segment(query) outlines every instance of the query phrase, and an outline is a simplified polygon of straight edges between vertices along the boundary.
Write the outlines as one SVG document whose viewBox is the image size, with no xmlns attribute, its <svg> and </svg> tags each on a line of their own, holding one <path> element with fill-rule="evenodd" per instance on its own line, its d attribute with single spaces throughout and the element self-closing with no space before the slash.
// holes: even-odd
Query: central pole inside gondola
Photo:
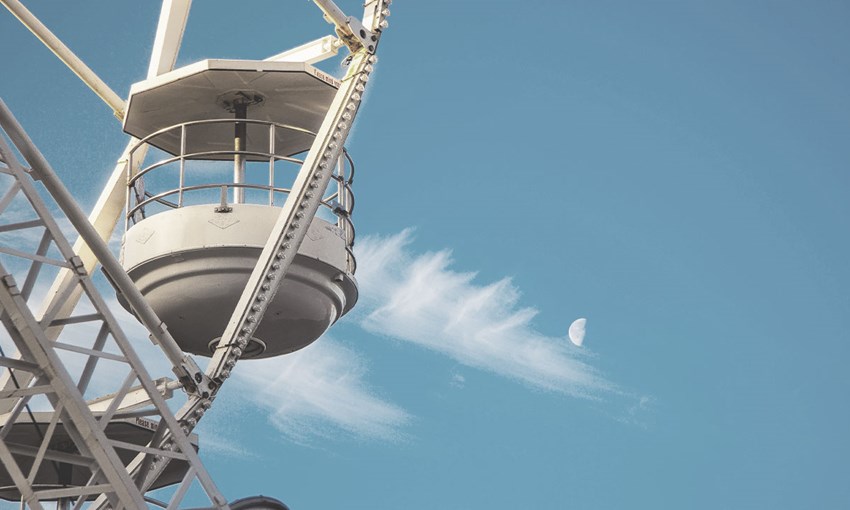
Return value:
<svg viewBox="0 0 850 510">
<path fill-rule="evenodd" d="M 234 203 L 240 204 L 244 203 L 244 188 L 237 185 L 245 183 L 245 157 L 242 153 L 246 148 L 247 124 L 244 122 L 235 122 L 234 147 L 234 182 L 237 186 L 234 187 L 233 198 Z M 239 101 L 234 103 L 234 112 L 236 120 L 246 120 L 248 103 Z"/>
</svg>

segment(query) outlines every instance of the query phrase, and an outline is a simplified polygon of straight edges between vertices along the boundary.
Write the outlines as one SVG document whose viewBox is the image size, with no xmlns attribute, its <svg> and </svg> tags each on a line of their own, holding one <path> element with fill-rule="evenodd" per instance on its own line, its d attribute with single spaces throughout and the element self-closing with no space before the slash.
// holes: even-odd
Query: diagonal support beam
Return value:
<svg viewBox="0 0 850 510">
<path fill-rule="evenodd" d="M 128 170 L 129 160 L 129 152 L 138 142 L 136 138 L 131 138 L 111 174 L 89 217 L 89 221 L 100 238 L 107 242 L 111 237 L 123 212 L 127 182 L 127 174 L 134 175 L 143 163 L 147 150 L 147 146 L 140 147 L 134 154 L 133 167 Z M 165 0 L 163 4 L 158 25 L 156 38 L 151 56 L 148 77 L 152 78 L 172 69 L 176 60 L 191 5 L 191 0 Z M 73 271 L 64 270 L 59 273 L 48 292 L 39 314 L 42 319 L 48 310 L 54 310 L 53 316 L 60 318 L 66 317 L 71 314 L 80 299 L 81 291 L 76 285 L 76 276 Z M 81 237 L 75 242 L 73 249 L 82 262 L 82 266 L 90 275 L 98 265 L 97 257 Z M 10 376 L 12 372 L 6 371 L 0 377 L 0 388 L 8 388 L 13 386 Z M 51 339 L 57 338 L 62 328 L 53 328 L 48 333 Z M 10 412 L 7 404 L 0 401 L 0 414 Z M 13 199 L 15 193 L 12 193 L 0 200 L 0 211 L 5 201 Z M 11 0 L 0 0 L 4 5 Z M 27 378 L 26 373 L 18 377 Z"/>
<path fill-rule="evenodd" d="M 18 0 L 0 0 L 3 5 L 16 17 L 64 63 L 96 94 L 112 109 L 115 116 L 120 119 L 124 118 L 125 102 L 118 95 L 37 18 Z"/>
</svg>

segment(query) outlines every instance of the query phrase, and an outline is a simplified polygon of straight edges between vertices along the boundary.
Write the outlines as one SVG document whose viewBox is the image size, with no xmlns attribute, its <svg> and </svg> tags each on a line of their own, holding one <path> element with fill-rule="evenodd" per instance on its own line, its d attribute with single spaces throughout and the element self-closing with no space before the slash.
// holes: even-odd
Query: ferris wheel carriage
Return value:
<svg viewBox="0 0 850 510">
<path fill-rule="evenodd" d="M 124 236 L 121 252 L 123 266 L 184 351 L 211 356 L 277 219 L 303 160 L 299 158 L 310 148 L 340 82 L 306 63 L 260 61 L 204 60 L 132 86 L 123 130 L 141 140 L 130 153 Z M 245 355 L 258 358 L 285 354 L 307 346 L 354 306 L 358 295 L 353 252 L 354 228 L 350 218 L 355 200 L 351 188 L 354 168 L 351 158 L 343 151 L 327 191 L 284 281 L 246 347 Z M 160 155 L 150 165 L 139 167 L 146 150 Z"/>
</svg>

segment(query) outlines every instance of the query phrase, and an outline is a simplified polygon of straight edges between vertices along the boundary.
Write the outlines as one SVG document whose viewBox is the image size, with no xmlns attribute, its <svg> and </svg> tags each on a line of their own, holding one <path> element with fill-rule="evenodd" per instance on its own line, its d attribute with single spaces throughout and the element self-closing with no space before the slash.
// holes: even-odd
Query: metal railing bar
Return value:
<svg viewBox="0 0 850 510">
<path fill-rule="evenodd" d="M 163 159 L 152 164 L 137 172 L 128 182 L 128 186 L 132 186 L 141 178 L 152 171 L 172 163 L 179 162 L 183 163 L 183 160 L 193 160 L 200 159 L 207 156 L 231 156 L 235 155 L 252 156 L 265 159 L 272 158 L 276 161 L 283 161 L 298 164 L 303 164 L 303 160 L 287 156 L 278 155 L 256 151 L 216 150 L 190 153 Z"/>
<path fill-rule="evenodd" d="M 262 185 L 243 183 L 238 184 L 234 183 L 214 183 L 210 184 L 188 186 L 184 188 L 184 192 L 189 191 L 194 191 L 206 189 L 216 189 L 222 186 L 231 187 L 240 187 L 249 189 L 268 190 L 269 186 Z M 178 193 L 178 189 L 172 189 L 153 196 L 149 199 L 139 203 L 134 208 L 130 209 L 127 215 L 128 220 L 138 210 L 153 202 L 158 202 L 164 197 Z M 275 188 L 270 189 L 276 193 L 288 193 L 292 190 L 288 188 Z"/>
<path fill-rule="evenodd" d="M 165 200 L 161 198 L 154 200 L 156 202 L 171 208 L 178 208 L 180 207 L 179 203 L 176 203 Z M 152 194 L 148 192 L 145 192 L 145 196 L 150 198 L 154 198 Z M 178 187 L 178 197 L 179 195 L 180 187 L 179 189 Z"/>
<path fill-rule="evenodd" d="M 316 136 L 315 132 L 295 126 L 256 119 L 247 119 L 222 118 L 218 119 L 207 119 L 188 122 L 167 127 L 154 132 L 142 139 L 132 148 L 130 152 L 135 152 L 140 145 L 147 143 L 152 139 L 162 135 L 181 126 L 189 127 L 206 124 L 232 124 L 238 122 L 242 122 L 248 124 L 266 125 L 273 124 L 280 128 L 303 133 L 309 135 Z"/>
<path fill-rule="evenodd" d="M 178 195 L 178 207 L 182 206 L 183 202 L 183 190 L 185 183 L 185 163 L 186 141 L 186 125 L 181 125 L 181 143 L 180 154 L 179 177 L 179 189 L 180 191 Z"/>
</svg>

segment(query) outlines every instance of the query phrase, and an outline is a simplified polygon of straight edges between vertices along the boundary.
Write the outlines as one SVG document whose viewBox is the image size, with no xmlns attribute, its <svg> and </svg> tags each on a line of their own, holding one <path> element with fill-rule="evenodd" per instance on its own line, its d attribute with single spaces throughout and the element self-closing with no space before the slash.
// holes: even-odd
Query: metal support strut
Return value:
<svg viewBox="0 0 850 510">
<path fill-rule="evenodd" d="M 383 29 L 387 27 L 390 0 L 368 0 L 365 5 L 364 19 L 369 21 L 370 44 L 366 46 L 354 43 L 350 45 L 352 53 L 348 69 L 299 172 L 275 225 L 210 361 L 205 374 L 213 382 L 211 394 L 205 398 L 196 394 L 176 413 L 185 431 L 191 431 L 211 406 L 217 392 L 241 357 L 253 332 L 283 281 L 287 270 L 306 235 L 307 229 L 319 206 L 323 195 L 334 174 L 336 163 L 342 154 L 344 144 L 359 109 L 363 95 L 377 59 L 375 52 Z M 142 488 L 148 488 L 162 472 L 168 461 L 164 458 L 158 465 L 152 466 L 150 458 L 139 456 L 131 464 L 133 472 L 146 476 Z M 333 2 L 326 0 L 313 0 L 323 9 Z M 158 440 L 165 442 L 169 440 L 167 435 Z M 344 28 L 350 31 L 352 25 L 346 24 Z M 342 30 L 337 24 L 337 33 Z"/>
<path fill-rule="evenodd" d="M 188 475 L 199 482 L 217 508 L 227 508 L 226 502 L 207 473 L 188 437 L 166 404 L 162 389 L 151 377 L 62 231 L 51 210 L 36 187 L 36 179 L 42 184 L 56 204 L 98 257 L 110 279 L 120 292 L 133 293 L 121 276 L 125 274 L 63 185 L 5 105 L 0 100 L 0 157 L 2 173 L 13 182 L 6 193 L 7 205 L 19 197 L 19 208 L 26 204 L 29 209 L 15 213 L 34 214 L 37 220 L 16 225 L 18 229 L 45 228 L 35 253 L 28 252 L 24 244 L 17 248 L 0 247 L 0 319 L 20 354 L 20 359 L 0 357 L 0 366 L 5 366 L 17 388 L 0 394 L 12 413 L 3 416 L 0 431 L 0 458 L 23 498 L 33 508 L 40 508 L 43 500 L 75 498 L 75 508 L 80 508 L 90 496 L 99 494 L 114 508 L 146 508 L 142 492 L 115 450 L 122 449 L 136 450 L 157 458 L 178 458 L 189 464 Z M 44 265 L 54 266 L 70 272 L 75 280 L 66 292 L 78 287 L 85 299 L 83 311 L 72 310 L 69 318 L 57 318 L 58 306 L 49 308 L 37 318 L 27 301 L 31 289 L 37 286 Z M 49 445 L 59 423 L 72 441 L 77 453 L 58 457 L 67 463 L 87 466 L 90 470 L 87 484 L 57 489 L 40 487 L 37 469 L 46 458 L 58 458 Z M 116 418 L 137 407 L 145 409 L 144 415 L 159 417 L 155 436 L 167 434 L 171 439 L 169 447 L 143 448 L 107 437 L 107 426 Z M 48 430 L 34 455 L 23 446 L 6 441 L 32 397 L 43 394 L 51 409 Z M 112 395 L 88 403 L 83 397 L 99 362 L 104 359 L 119 363 L 128 372 L 124 378 L 107 377 L 101 384 L 120 383 Z M 60 326 L 91 323 L 99 332 L 90 348 L 79 332 L 50 339 L 47 331 Z M 70 351 L 86 355 L 87 361 L 82 372 L 69 370 L 58 351 Z M 11 272 L 29 264 L 23 286 L 19 287 Z M 18 160 L 3 134 L 8 136 L 29 166 L 29 172 Z M 25 373 L 33 384 L 21 385 L 12 371 Z M 155 315 L 148 318 L 152 324 L 161 325 Z M 30 466 L 25 476 L 23 466 Z"/>
</svg>

